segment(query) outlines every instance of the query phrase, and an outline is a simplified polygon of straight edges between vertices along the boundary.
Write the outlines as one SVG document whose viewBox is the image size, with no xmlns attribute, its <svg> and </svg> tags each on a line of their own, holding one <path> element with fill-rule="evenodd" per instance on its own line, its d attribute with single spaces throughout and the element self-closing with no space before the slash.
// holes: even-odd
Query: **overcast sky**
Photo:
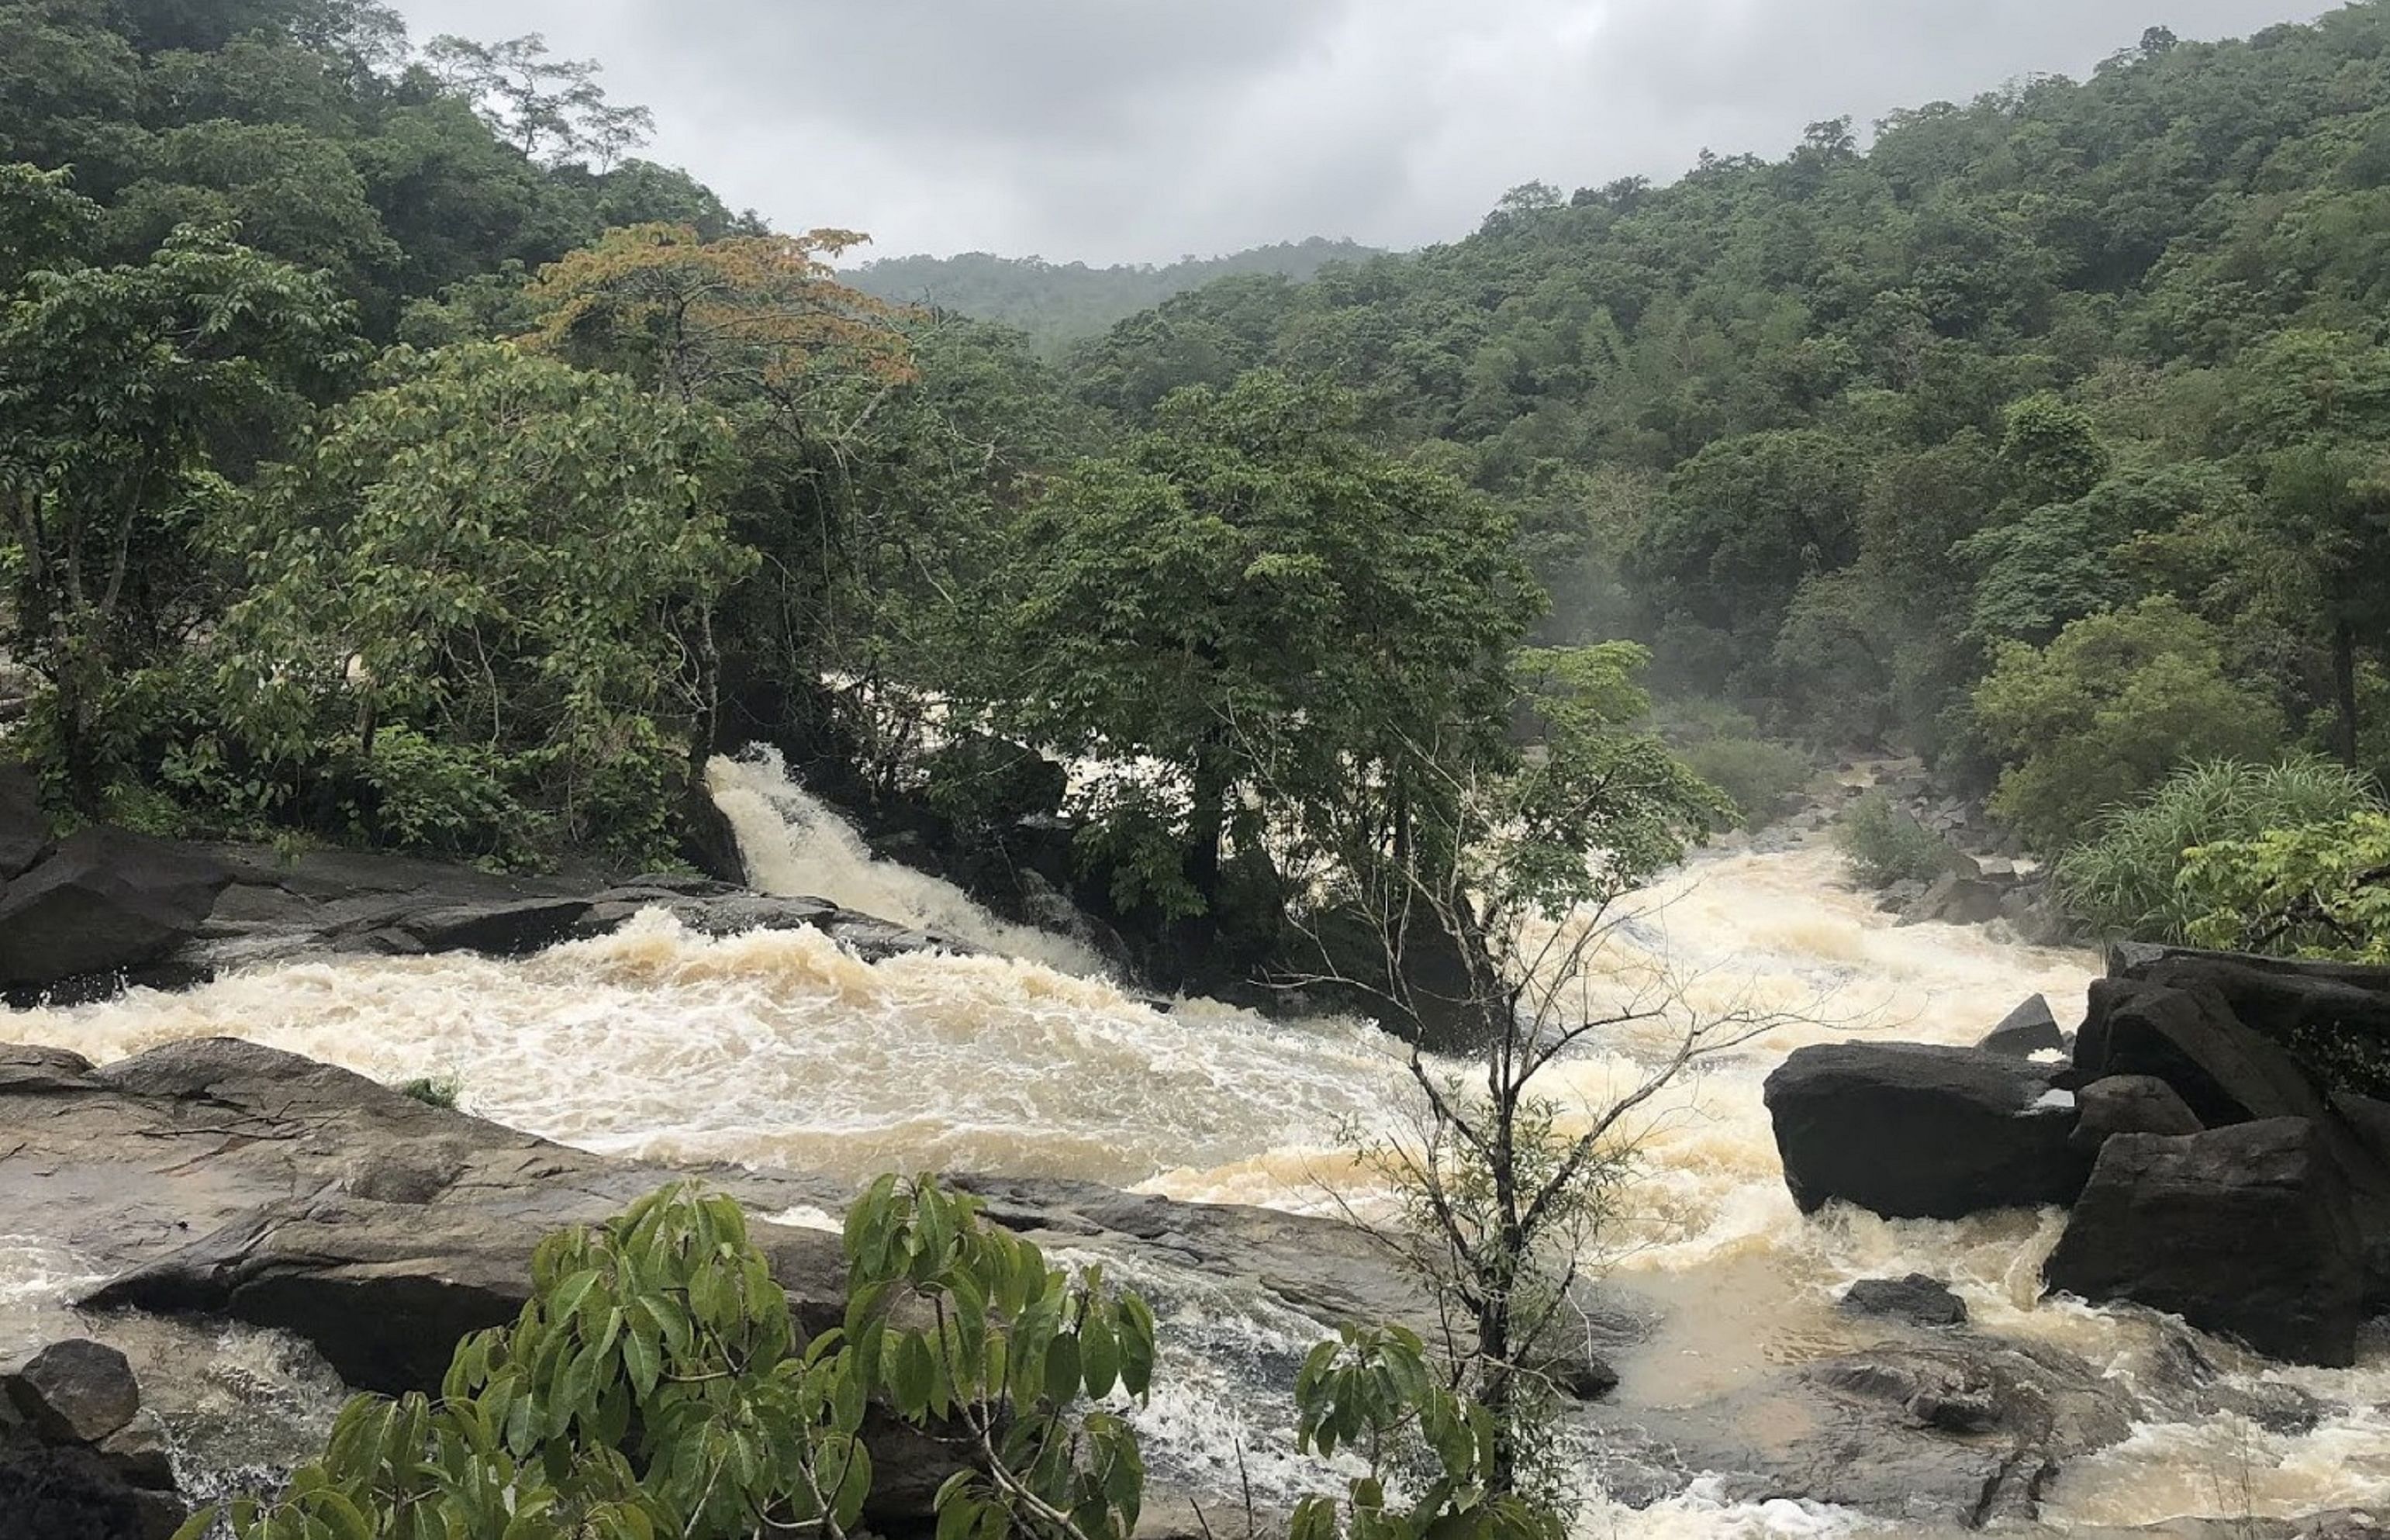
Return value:
<svg viewBox="0 0 2390 1540">
<path fill-rule="evenodd" d="M 598 58 L 613 98 L 649 105 L 659 122 L 651 157 L 689 168 L 737 207 L 754 207 L 781 228 L 841 225 L 872 233 L 875 255 L 976 250 L 1097 263 L 1167 260 L 1317 234 L 1405 248 L 1464 235 L 1508 187 L 1538 178 L 1570 189 L 1630 174 L 1673 178 L 1703 148 L 1780 156 L 1808 122 L 1848 113 L 1863 125 L 1895 108 L 1966 97 L 2029 71 L 2079 74 L 2161 22 L 2186 38 L 2235 35 L 2332 8 L 2313 0 L 397 0 L 419 43 L 445 31 L 486 40 L 539 31 L 560 54 Z"/>
</svg>

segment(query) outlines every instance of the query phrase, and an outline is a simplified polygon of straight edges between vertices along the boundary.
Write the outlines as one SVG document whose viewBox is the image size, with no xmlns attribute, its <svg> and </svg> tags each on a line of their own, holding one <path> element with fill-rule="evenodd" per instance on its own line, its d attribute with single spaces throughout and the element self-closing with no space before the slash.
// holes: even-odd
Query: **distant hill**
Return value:
<svg viewBox="0 0 2390 1540">
<path fill-rule="evenodd" d="M 1310 237 L 1206 259 L 1189 258 L 1164 266 L 1147 264 L 1092 267 L 1081 263 L 1055 263 L 1037 257 L 1009 258 L 976 251 L 945 258 L 912 256 L 874 261 L 845 276 L 856 287 L 884 300 L 938 307 L 1017 327 L 1049 350 L 1104 331 L 1115 323 L 1218 278 L 1263 273 L 1306 282 L 1330 263 L 1364 261 L 1381 252 L 1348 240 Z"/>
</svg>

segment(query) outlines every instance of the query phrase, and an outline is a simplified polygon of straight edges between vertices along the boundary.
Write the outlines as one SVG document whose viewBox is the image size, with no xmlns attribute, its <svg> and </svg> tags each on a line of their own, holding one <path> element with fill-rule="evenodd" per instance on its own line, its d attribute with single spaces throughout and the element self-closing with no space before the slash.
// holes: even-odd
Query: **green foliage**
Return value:
<svg viewBox="0 0 2390 1540">
<path fill-rule="evenodd" d="M 225 520 L 225 545 L 249 552 L 250 592 L 229 610 L 212 657 L 221 736 L 199 736 L 183 749 L 169 774 L 200 789 L 214 776 L 266 776 L 292 802 L 328 784 L 347 806 L 341 832 L 431 851 L 520 859 L 575 844 L 610 845 L 640 860 L 666 854 L 661 824 L 711 688 L 706 617 L 749 559 L 730 545 L 709 492 L 724 455 L 717 430 L 609 376 L 591 375 L 500 345 L 480 344 L 388 358 L 385 386 L 342 405 L 302 459 Z"/>
<path fill-rule="evenodd" d="M 1567 1527 L 1557 1510 L 1495 1489 L 1497 1429 L 1487 1408 L 1459 1397 L 1441 1380 L 1418 1335 L 1399 1327 L 1371 1328 L 1347 1325 L 1307 1354 L 1295 1384 L 1298 1449 L 1325 1458 L 1342 1448 L 1365 1462 L 1365 1472 L 1348 1480 L 1343 1506 L 1321 1495 L 1304 1497 L 1292 1513 L 1289 1540 L 1560 1540 Z"/>
<path fill-rule="evenodd" d="M 2062 854 L 2053 870 L 2062 898 L 2070 910 L 2102 933 L 2152 942 L 2185 944 L 2209 906 L 2206 898 L 2185 885 L 2186 853 L 2196 847 L 2235 850 L 2273 831 L 2296 831 L 2338 825 L 2381 805 L 2365 780 L 2337 764 L 2315 758 L 2294 758 L 2267 765 L 2228 761 L 2193 764 L 2177 772 L 2143 799 L 2111 810 L 2098 821 L 2089 840 Z"/>
<path fill-rule="evenodd" d="M 878 1398 L 906 1420 L 964 1432 L 983 1467 L 958 1474 L 937 1494 L 940 1534 L 990 1540 L 1012 1532 L 1062 1540 L 1124 1540 L 1135 1524 L 1144 1479 L 1134 1436 L 1118 1418 L 1089 1405 L 1116 1392 L 1142 1398 L 1153 1372 L 1153 1319 L 1140 1300 L 1047 1268 L 1036 1247 L 980 1223 L 975 1200 L 890 1176 L 857 1199 L 845 1226 L 849 1299 L 843 1326 L 803 1341 L 785 1295 L 731 1200 L 675 1186 L 651 1195 L 601 1227 L 550 1235 L 534 1252 L 533 1294 L 513 1325 L 475 1334 L 459 1345 L 438 1397 L 356 1398 L 341 1412 L 323 1457 L 300 1469 L 276 1498 L 229 1505 L 236 1540 L 424 1540 L 505 1535 L 508 1540 L 724 1540 L 798 1528 L 841 1536 L 857 1523 L 874 1476 L 862 1433 L 867 1403 Z M 180 1532 L 194 1540 L 218 1518 L 207 1509 Z"/>
<path fill-rule="evenodd" d="M 348 311 L 326 281 L 212 234 L 186 229 L 137 264 L 34 269 L 0 304 L 0 410 L 10 429 L 0 443 L 0 565 L 13 591 L 5 635 L 12 653 L 40 672 L 48 688 L 37 717 L 71 793 L 87 803 L 138 765 L 151 672 L 177 660 L 184 635 L 209 616 L 214 596 L 209 552 L 198 532 L 233 498 L 229 478 L 298 428 L 309 405 L 306 392 L 353 360 Z M 37 261 L 44 242 L 87 214 L 45 178 L 37 199 L 49 213 L 12 217 L 12 243 Z"/>
<path fill-rule="evenodd" d="M 436 1076 L 414 1077 L 400 1083 L 396 1088 L 401 1094 L 429 1106 L 448 1110 L 456 1110 L 462 1092 L 462 1078 L 453 1074 Z"/>
<path fill-rule="evenodd" d="M 1118 458 L 1084 462 L 1057 479 L 1026 516 L 1013 542 L 1008 699 L 987 701 L 999 725 L 1055 751 L 1104 763 L 1086 792 L 1103 843 L 1159 850 L 1145 833 L 1168 828 L 1189 862 L 1178 881 L 1157 854 L 1139 861 L 1145 896 L 1170 911 L 1200 914 L 1214 902 L 1225 841 L 1257 850 L 1269 824 L 1312 850 L 1330 847 L 1349 822 L 1405 821 L 1438 790 L 1412 772 L 1428 744 L 1484 764 L 1503 755 L 1502 713 L 1512 695 L 1504 663 L 1536 604 L 1501 512 L 1439 472 L 1373 453 L 1349 430 L 1356 405 L 1342 393 L 1257 372 L 1226 391 L 1186 391 L 1163 404 L 1160 425 Z"/>
<path fill-rule="evenodd" d="M 2178 883 L 2186 939 L 2202 945 L 2369 963 L 2390 963 L 2390 813 L 2377 805 L 2333 821 L 2268 829 L 2252 837 L 2193 845 L 2183 853 Z"/>
<path fill-rule="evenodd" d="M 2281 714 L 2264 692 L 2228 674 L 2215 629 L 2170 598 L 2156 598 L 2125 611 L 2088 618 L 2067 626 L 2046 648 L 2009 643 L 1973 698 L 1975 719 L 1984 739 L 2004 766 L 1991 806 L 2038 846 L 2060 849 L 2083 836 L 2104 808 L 2129 801 L 2154 787 L 2178 765 L 2202 759 L 2264 756 L 2283 736 Z"/>
<path fill-rule="evenodd" d="M 1905 881 L 1930 882 L 1953 868 L 1955 852 L 1940 835 L 1926 828 L 1882 792 L 1869 792 L 1855 800 L 1838 820 L 1833 837 L 1851 872 L 1862 881 L 1878 889 Z"/>
<path fill-rule="evenodd" d="M 1677 757 L 1702 780 L 1724 792 L 1733 804 L 1742 828 L 1754 831 L 1774 821 L 1785 798 L 1809 781 L 1813 769 L 1809 757 L 1792 747 L 1754 737 L 1715 737 L 1677 748 Z"/>
<path fill-rule="evenodd" d="M 1137 421 L 1170 387 L 1271 366 L 1330 376 L 1358 393 L 1382 443 L 1429 455 L 1520 510 L 1538 571 L 1558 597 L 1556 637 L 1631 636 L 1653 648 L 1655 676 L 1670 688 L 1729 692 L 1785 734 L 1810 740 L 1907 742 L 1961 776 L 1995 769 L 1966 737 L 1965 704 L 2008 640 L 2046 647 L 2066 625 L 2168 594 L 2224 634 L 2233 667 L 2257 674 L 2295 720 L 2329 706 L 2346 752 L 2350 676 L 2390 646 L 2380 585 L 2378 469 L 2390 427 L 2380 340 L 2390 302 L 2380 103 L 2390 91 L 2390 6 L 2369 0 L 2239 42 L 2126 49 L 2081 83 L 2040 75 L 1965 101 L 1890 113 L 1865 151 L 1829 123 L 1780 156 L 1715 155 L 1669 186 L 1629 178 L 1565 194 L 1541 185 L 1498 206 L 1473 236 L 1411 254 L 1328 269 L 1304 285 L 1216 284 L 1124 321 L 1073 359 L 1082 394 Z M 2152 567 L 2145 542 L 2170 536 L 2237 530 L 2191 566 Z M 2276 457 L 2322 447 L 2345 458 L 2322 489 L 2280 473 Z M 1641 490 L 1594 537 L 1587 509 L 1596 480 Z"/>
</svg>

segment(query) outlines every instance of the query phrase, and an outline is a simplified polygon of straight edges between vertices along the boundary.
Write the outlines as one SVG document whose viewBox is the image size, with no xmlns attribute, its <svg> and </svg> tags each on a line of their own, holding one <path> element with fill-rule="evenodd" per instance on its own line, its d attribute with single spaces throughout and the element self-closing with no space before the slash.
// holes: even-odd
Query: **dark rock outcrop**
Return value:
<svg viewBox="0 0 2390 1540">
<path fill-rule="evenodd" d="M 2045 995 L 2037 994 L 2019 1005 L 1976 1045 L 1981 1050 L 2019 1058 L 2028 1058 L 2039 1051 L 2063 1049 L 2066 1042 Z"/>
<path fill-rule="evenodd" d="M 75 1339 L 51 1343 L 14 1368 L 0 1372 L 0 1540 L 167 1540 L 189 1515 L 189 1507 L 175 1490 L 174 1469 L 154 1419 L 142 1411 L 139 1387 L 122 1353 L 95 1341 Z"/>
<path fill-rule="evenodd" d="M 89 975 L 104 975 L 158 961 L 198 932 L 232 876 L 225 867 L 187 847 L 106 828 L 91 828 L 67 837 L 48 857 L 8 882 L 0 898 L 0 985 L 40 986 Z"/>
<path fill-rule="evenodd" d="M 81 1445 L 47 1445 L 26 1432 L 0 1430 L 0 1536 L 7 1540 L 169 1540 L 188 1515 L 188 1508 L 173 1494 L 144 1489 L 129 1482 L 96 1451 Z"/>
<path fill-rule="evenodd" d="M 2363 1315 L 2364 1264 L 2342 1171 L 2317 1126 L 2305 1119 L 2277 1118 L 2178 1137 L 2123 1134 L 2108 1140 L 2044 1275 L 2049 1288 L 2096 1302 L 2128 1300 L 2177 1315 L 2204 1330 L 2239 1339 L 2261 1354 L 2323 1365 L 2351 1364 Z"/>
<path fill-rule="evenodd" d="M 2084 1086 L 2077 1094 L 2079 1118 L 2072 1141 L 2076 1150 L 2094 1156 L 2110 1137 L 2122 1134 L 2148 1134 L 2173 1136 L 2199 1133 L 2204 1125 L 2169 1084 L 2151 1075 L 2107 1076 Z"/>
<path fill-rule="evenodd" d="M 2070 1202 L 2081 1188 L 2089 1163 L 2068 1145 L 2076 1117 L 2072 1095 L 2054 1089 L 2050 1069 L 1983 1051 L 1910 1044 L 1850 1043 L 1799 1048 L 1767 1079 L 1765 1091 L 1788 1185 L 1805 1213 L 1839 1199 L 1892 1217 L 1959 1218 L 1986 1209 Z"/>
<path fill-rule="evenodd" d="M 2094 984 L 2090 1011 L 2076 1046 L 2076 1066 L 2092 1080 L 2115 1075 L 2149 1075 L 2172 1086 L 2206 1127 L 2282 1117 L 2321 1120 L 2331 1117 L 2325 1097 L 2286 1049 L 2239 1022 L 2221 992 L 2195 980 L 2184 987 L 2111 978 Z"/>
<path fill-rule="evenodd" d="M 2367 1046 L 2390 1070 L 2390 967 L 2126 944 L 2113 950 L 2108 966 L 2111 978 L 2178 988 L 2204 986 L 2216 992 L 2241 1025 L 2279 1045 L 2297 1050 L 2332 1040 Z M 2390 1085 L 2373 1087 L 2373 1095 L 2390 1094 Z"/>
<path fill-rule="evenodd" d="M 53 1443 L 97 1444 L 127 1426 L 140 1408 L 140 1395 L 131 1367 L 122 1352 L 85 1338 L 51 1343 L 22 1364 L 0 1372 L 0 1388 L 18 1415 L 37 1436 Z"/>
<path fill-rule="evenodd" d="M 341 852 L 310 852 L 286 863 L 256 853 L 226 850 L 235 879 L 209 918 L 200 939 L 249 960 L 312 952 L 405 956 L 453 951 L 517 957 L 562 942 L 610 934 L 644 909 L 663 908 L 693 930 L 716 937 L 757 930 L 817 929 L 870 960 L 928 949 L 968 953 L 968 943 L 853 912 L 818 898 L 779 898 L 707 878 L 660 873 L 615 884 L 576 883 L 556 879 L 503 877 L 404 857 Z"/>
<path fill-rule="evenodd" d="M 1851 1286 L 1838 1302 L 1842 1308 L 1855 1314 L 1892 1317 L 1922 1327 L 1948 1327 L 1963 1325 L 1969 1320 L 1965 1303 L 1940 1280 L 1920 1274 L 1911 1274 L 1901 1279 L 1864 1279 Z"/>
<path fill-rule="evenodd" d="M 1949 872 L 1934 880 L 1905 911 L 1904 919 L 1908 923 L 1984 924 L 2000 917 L 2007 888 L 2000 883 L 1960 872 Z"/>
</svg>

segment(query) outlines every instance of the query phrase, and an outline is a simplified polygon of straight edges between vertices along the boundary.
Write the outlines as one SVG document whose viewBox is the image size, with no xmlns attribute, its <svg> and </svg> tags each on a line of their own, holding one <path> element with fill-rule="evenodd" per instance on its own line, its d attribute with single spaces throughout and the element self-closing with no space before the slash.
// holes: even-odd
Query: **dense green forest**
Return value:
<svg viewBox="0 0 2390 1540">
<path fill-rule="evenodd" d="M 1460 870 L 1498 828 L 1514 876 L 1547 899 L 1585 880 L 1575 852 L 1604 845 L 1621 881 L 1781 789 L 1758 731 L 1821 751 L 1912 748 L 2049 853 L 2107 838 L 2109 811 L 2208 761 L 2339 760 L 2347 794 L 2314 815 L 2346 839 L 2244 815 L 2187 825 L 2235 901 L 2361 883 L 2390 745 L 2390 4 L 2215 45 L 2152 31 L 2081 83 L 2049 77 L 1894 115 L 1864 146 L 1847 121 L 1817 125 L 1783 159 L 1711 158 L 1676 184 L 1514 189 L 1470 237 L 1407 257 L 1273 248 L 1051 358 L 1040 345 L 1203 272 L 966 263 L 932 284 L 906 263 L 840 276 L 856 233 L 774 233 L 679 172 L 636 158 L 648 119 L 534 39 L 410 42 L 370 0 L 0 0 L 0 495 L 7 513 L 8 649 L 42 684 L 19 732 L 65 808 L 160 829 L 332 839 L 513 863 L 668 855 L 711 749 L 774 738 L 850 806 L 923 808 L 948 841 L 993 840 L 1064 792 L 1026 746 L 1117 766 L 1072 789 L 1080 896 L 1209 956 L 1267 958 L 1311 894 L 1381 891 L 1388 866 Z M 2334 949 L 2332 913 L 2289 935 Z M 1038 335 L 956 313 L 1017 313 Z"/>
<path fill-rule="evenodd" d="M 1365 261 L 1380 253 L 1349 240 L 1313 237 L 1209 258 L 1187 257 L 1167 264 L 1118 264 L 1103 267 L 971 252 L 943 258 L 921 255 L 879 259 L 862 263 L 846 276 L 854 288 L 893 303 L 949 311 L 1023 330 L 1049 353 L 1189 290 L 1224 278 L 1261 275 L 1307 282 L 1330 263 Z"/>
</svg>

